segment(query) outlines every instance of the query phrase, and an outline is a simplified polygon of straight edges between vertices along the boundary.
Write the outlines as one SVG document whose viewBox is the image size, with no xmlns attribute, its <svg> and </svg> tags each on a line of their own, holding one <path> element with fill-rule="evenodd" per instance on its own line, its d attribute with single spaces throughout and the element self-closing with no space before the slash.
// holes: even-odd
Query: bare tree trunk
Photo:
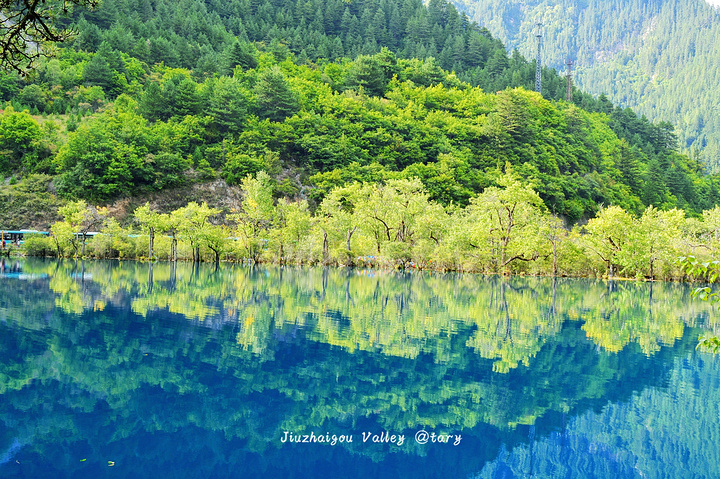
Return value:
<svg viewBox="0 0 720 479">
<path fill-rule="evenodd" d="M 505 275 L 506 270 L 505 255 L 505 249 L 503 248 L 501 248 L 501 256 L 500 265 L 501 269 L 500 273 L 504 275 Z"/>
<path fill-rule="evenodd" d="M 501 278 L 500 288 L 502 307 L 505 314 L 505 339 L 509 339 L 511 343 L 513 342 L 512 333 L 512 323 L 511 319 L 509 315 L 509 308 L 505 293 L 505 280 Z"/>
<path fill-rule="evenodd" d="M 329 260 L 329 246 L 328 242 L 327 233 L 326 231 L 323 231 L 323 264 L 327 264 Z"/>
<path fill-rule="evenodd" d="M 556 313 L 556 291 L 557 277 L 555 276 L 553 277 L 552 292 L 552 305 L 551 310 L 552 318 L 555 319 Z"/>
<path fill-rule="evenodd" d="M 172 265 L 171 274 L 171 291 L 175 291 L 175 289 L 177 278 L 177 265 L 175 261 Z"/>
<path fill-rule="evenodd" d="M 650 262 L 650 278 L 652 282 L 654 279 L 654 259 L 651 259 Z"/>
<path fill-rule="evenodd" d="M 351 239 L 353 235 L 357 228 L 357 226 L 351 229 L 353 230 L 348 230 L 347 236 L 346 239 L 346 248 L 347 258 L 350 266 L 354 266 L 354 261 L 352 260 L 351 253 Z"/>
<path fill-rule="evenodd" d="M 149 252 L 148 259 L 151 260 L 153 256 L 154 242 L 154 229 L 150 227 L 149 234 Z"/>
</svg>

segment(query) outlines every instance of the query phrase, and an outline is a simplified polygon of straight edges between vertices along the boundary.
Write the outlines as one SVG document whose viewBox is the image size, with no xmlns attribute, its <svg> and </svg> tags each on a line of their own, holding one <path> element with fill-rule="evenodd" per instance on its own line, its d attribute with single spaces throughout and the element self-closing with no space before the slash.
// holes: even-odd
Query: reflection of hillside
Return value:
<svg viewBox="0 0 720 479">
<path fill-rule="evenodd" d="M 670 284 L 607 283 L 582 281 L 425 274 L 390 273 L 374 271 L 309 268 L 259 268 L 232 266 L 216 268 L 203 265 L 161 263 L 153 265 L 132 262 L 119 265 L 108 262 L 28 262 L 24 269 L 50 275 L 50 289 L 56 293 L 56 305 L 67 312 L 78 314 L 87 309 L 102 309 L 108 304 L 127 306 L 142 316 L 156 310 L 174 313 L 216 328 L 230 323 L 236 331 L 236 342 L 258 354 L 268 350 L 268 341 L 287 326 L 304 329 L 312 340 L 351 350 L 378 351 L 394 356 L 412 358 L 429 351 L 437 361 L 453 361 L 450 340 L 460 333 L 472 332 L 465 344 L 483 358 L 493 359 L 495 371 L 506 372 L 522 364 L 527 365 L 546 341 L 557 334 L 566 320 L 581 320 L 588 337 L 605 350 L 616 352 L 635 342 L 649 355 L 680 338 L 686 326 L 694 326 L 708 306 L 690 301 L 686 286 Z"/>
<path fill-rule="evenodd" d="M 578 327 L 565 328 L 536 354 L 536 368 L 519 367 L 508 374 L 491 374 L 489 362 L 459 361 L 459 367 L 433 361 L 425 354 L 413 360 L 366 352 L 351 354 L 323 345 L 318 347 L 299 337 L 292 343 L 272 346 L 281 357 L 267 363 L 235 344 L 230 326 L 215 331 L 179 323 L 153 313 L 146 320 L 128 312 L 111 309 L 104 313 L 75 317 L 60 313 L 46 338 L 51 355 L 44 354 L 41 341 L 29 341 L 36 346 L 4 359 L 5 373 L 23 372 L 34 380 L 5 393 L 0 418 L 29 417 L 14 427 L 14 434 L 47 454 L 54 454 L 42 447 L 86 440 L 91 444 L 129 442 L 137 451 L 143 435 L 192 431 L 208 436 L 211 431 L 271 458 L 288 453 L 276 450 L 282 430 L 309 431 L 321 429 L 333 432 L 357 431 L 364 427 L 401 431 L 423 428 L 462 432 L 469 442 L 475 441 L 497 451 L 500 442 L 513 443 L 526 438 L 507 425 L 533 422 L 538 417 L 581 412 L 612 400 L 627 399 L 634 391 L 661 380 L 665 362 L 649 362 L 639 350 L 599 355 Z M 354 452 L 380 460 L 387 458 L 388 449 L 353 445 Z M 485 460 L 471 455 L 464 456 L 464 471 L 479 470 Z M 0 333 L 5 340 L 21 338 L 20 331 L 5 327 Z M 197 457 L 201 448 L 188 441 L 188 457 Z M 103 427 L 97 429 L 89 418 L 101 411 Z M 405 453 L 424 455 L 424 450 L 408 444 Z M 164 459 L 140 456 L 162 466 Z M 135 462 L 138 457 L 125 457 L 118 451 L 116 457 Z M 454 342 L 457 348 L 465 349 L 463 339 Z"/>
<path fill-rule="evenodd" d="M 513 477 L 521 476 L 532 470 L 547 477 L 606 477 L 629 478 L 652 477 L 683 478 L 687 477 L 704 478 L 718 477 L 720 430 L 720 390 L 717 385 L 720 374 L 720 361 L 717 357 L 705 356 L 676 358 L 668 378 L 668 388 L 648 388 L 636 394 L 626 403 L 609 404 L 601 411 L 589 411 L 569 420 L 563 428 L 541 438 L 534 444 L 521 446 L 511 451 L 501 445 L 498 458 L 487 465 L 476 478 Z"/>
<path fill-rule="evenodd" d="M 612 361 L 605 363 L 607 355 L 598 356 L 588 343 L 581 360 L 557 357 L 554 351 L 541 350 L 537 360 L 543 364 L 554 364 L 555 376 L 544 370 L 524 369 L 488 380 L 487 363 L 459 369 L 420 358 L 419 363 L 378 354 L 332 354 L 328 348 L 307 350 L 309 345 L 303 342 L 284 354 L 291 356 L 284 367 L 269 370 L 232 342 L 232 331 L 224 330 L 217 348 L 211 335 L 192 327 L 173 329 L 154 318 L 147 324 L 130 313 L 111 311 L 112 315 L 100 314 L 93 325 L 89 317 L 75 318 L 63 315 L 61 328 L 48 338 L 52 357 L 36 352 L 21 362 L 30 366 L 33 373 L 59 381 L 58 394 L 65 394 L 70 384 L 84 392 L 76 397 L 74 406 L 89 412 L 104 402 L 117 412 L 115 430 L 121 437 L 140 427 L 157 427 L 161 430 L 173 430 L 186 422 L 208 430 L 220 430 L 233 437 L 254 438 L 261 449 L 269 447 L 262 437 L 276 437 L 283 430 L 301 430 L 322 426 L 339 428 L 344 420 L 373 416 L 385 428 L 394 430 L 415 427 L 459 429 L 472 428 L 486 422 L 505 428 L 510 421 L 540 413 L 545 405 L 572 410 L 587 392 L 605 391 L 609 383 L 616 385 L 617 365 Z M 127 422 L 120 411 L 144 411 L 154 396 L 145 397 L 148 389 L 159 388 L 165 394 L 182 393 L 180 402 L 190 415 L 137 418 Z M 538 395 L 519 395 L 515 385 L 543 383 L 543 393 Z M 566 382 L 572 376 L 575 386 L 573 398 L 563 397 L 561 404 L 554 403 L 553 397 L 570 387 Z M 205 380 L 207 365 L 218 367 L 221 373 L 211 385 Z M 252 397 L 262 390 L 273 392 L 275 400 L 268 403 Z M 149 344 L 143 338 L 151 329 L 167 331 Z M 64 402 L 51 396 L 42 399 L 36 407 Z M 572 327 L 566 340 L 577 341 L 578 329 Z M 581 375 L 588 378 L 588 384 L 576 383 Z M 642 357 L 634 354 L 635 361 L 644 362 Z M 644 370 L 641 364 L 632 374 Z"/>
<path fill-rule="evenodd" d="M 194 268 L 156 264 L 152 271 L 137 264 L 39 264 L 52 278 L 48 281 L 4 283 L 0 291 L 0 311 L 7 323 L 0 323 L 0 381 L 3 395 L 0 418 L 24 444 L 35 442 L 35 450 L 48 455 L 54 445 L 126 443 L 143 452 L 144 434 L 187 434 L 187 457 L 198 457 L 204 447 L 194 445 L 191 433 L 205 436 L 211 444 L 215 434 L 278 462 L 285 451 L 276 440 L 284 430 L 345 432 L 365 427 L 411 432 L 420 428 L 462 433 L 470 443 L 483 444 L 486 453 L 455 458 L 464 472 L 477 472 L 501 445 L 527 442 L 527 427 L 537 427 L 538 434 L 548 434 L 561 418 L 629 399 L 634 392 L 663 381 L 669 357 L 681 350 L 692 350 L 697 335 L 694 330 L 671 349 L 660 347 L 647 349 L 642 331 L 682 331 L 696 319 L 675 297 L 683 297 L 682 289 L 671 285 L 654 286 L 651 317 L 640 317 L 649 298 L 641 293 L 644 285 L 613 285 L 613 292 L 603 283 L 470 276 L 382 275 L 369 278 L 347 270 L 308 269 Z M 589 322 L 602 331 L 603 321 L 635 330 L 620 349 L 587 340 Z M 377 462 L 393 456 L 387 448 L 353 445 L 348 449 Z M 410 442 L 402 451 L 421 463 L 428 451 Z M 175 296 L 194 307 L 188 316 L 177 314 Z M 159 465 L 165 460 L 141 456 Z M 58 298 L 79 298 L 80 301 L 58 301 Z M 94 427 L 100 413 L 102 427 Z"/>
</svg>

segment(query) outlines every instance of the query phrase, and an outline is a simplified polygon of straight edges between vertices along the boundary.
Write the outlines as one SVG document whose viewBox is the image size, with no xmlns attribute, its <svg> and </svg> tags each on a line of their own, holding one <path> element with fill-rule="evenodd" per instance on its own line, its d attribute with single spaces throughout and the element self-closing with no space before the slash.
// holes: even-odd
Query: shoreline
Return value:
<svg viewBox="0 0 720 479">
<path fill-rule="evenodd" d="M 212 261 L 195 261 L 185 258 L 180 258 L 176 261 L 161 259 L 149 260 L 143 257 L 129 258 L 99 258 L 90 256 L 80 257 L 37 256 L 33 255 L 2 253 L 0 258 L 9 258 L 36 259 L 62 261 L 68 260 L 79 261 L 104 261 L 133 262 L 143 264 L 155 265 L 159 263 L 166 264 L 178 263 L 183 264 L 212 265 L 271 266 L 280 267 L 297 267 L 341 269 L 370 270 L 386 273 L 390 272 L 417 273 L 452 274 L 483 276 L 560 279 L 584 279 L 601 281 L 624 282 L 695 284 L 707 285 L 714 284 L 708 281 L 684 279 L 635 278 L 620 276 L 609 277 L 605 275 L 561 275 L 521 273 L 507 273 L 450 269 L 440 269 L 417 267 L 385 267 L 378 265 L 366 265 L 356 264 L 352 265 L 338 264 L 307 263 L 241 260 L 242 261 L 222 260 L 218 262 Z"/>
</svg>

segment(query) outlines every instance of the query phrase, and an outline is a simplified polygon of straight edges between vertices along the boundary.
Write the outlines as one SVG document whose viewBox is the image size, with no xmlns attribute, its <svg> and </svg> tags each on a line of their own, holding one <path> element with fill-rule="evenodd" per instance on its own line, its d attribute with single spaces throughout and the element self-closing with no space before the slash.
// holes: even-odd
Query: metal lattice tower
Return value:
<svg viewBox="0 0 720 479">
<path fill-rule="evenodd" d="M 567 100 L 568 102 L 572 102 L 572 92 L 573 88 L 572 81 L 572 67 L 573 63 L 571 59 L 568 59 L 566 64 L 568 68 L 567 71 Z"/>
<path fill-rule="evenodd" d="M 543 34 L 543 25 L 541 22 L 537 22 L 535 30 L 535 35 L 537 39 L 538 47 L 537 51 L 536 64 L 535 90 L 538 92 L 541 92 L 541 66 L 542 68 L 541 59 L 542 42 Z"/>
</svg>

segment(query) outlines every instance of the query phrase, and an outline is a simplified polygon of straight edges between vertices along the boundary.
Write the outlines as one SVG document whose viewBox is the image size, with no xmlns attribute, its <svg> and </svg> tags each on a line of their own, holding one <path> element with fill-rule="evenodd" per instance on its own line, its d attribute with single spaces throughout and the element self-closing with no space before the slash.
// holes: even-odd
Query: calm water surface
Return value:
<svg viewBox="0 0 720 479">
<path fill-rule="evenodd" d="M 316 268 L 278 268 L 65 261 L 4 261 L 0 266 L 0 477 L 5 478 L 510 478 L 720 478 L 720 359 L 694 350 L 699 335 L 706 330 L 720 331 L 718 317 L 703 304 L 693 301 L 684 285 L 423 274 Z"/>
</svg>

